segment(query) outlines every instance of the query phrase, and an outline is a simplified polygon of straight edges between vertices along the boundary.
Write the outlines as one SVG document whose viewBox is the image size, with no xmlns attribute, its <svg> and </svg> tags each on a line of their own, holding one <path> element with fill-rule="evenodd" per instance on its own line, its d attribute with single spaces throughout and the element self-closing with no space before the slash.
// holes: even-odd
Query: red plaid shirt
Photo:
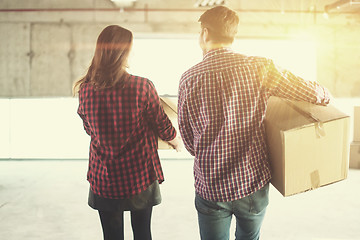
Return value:
<svg viewBox="0 0 360 240">
<path fill-rule="evenodd" d="M 290 99 L 307 101 L 318 104 L 325 104 L 329 102 L 329 95 L 326 89 L 315 82 L 308 82 L 286 70 L 280 69 L 269 59 L 258 57 L 250 57 L 235 53 L 229 49 L 223 48 L 208 52 L 204 57 L 203 61 L 191 68 L 182 75 L 179 86 L 178 115 L 179 128 L 185 146 L 190 153 L 195 156 L 194 166 L 195 186 L 197 194 L 206 199 L 214 201 L 231 201 L 240 199 L 258 190 L 268 183 L 271 178 L 265 134 L 264 120 L 268 99 L 272 95 Z"/>
<path fill-rule="evenodd" d="M 157 137 L 167 141 L 174 139 L 176 135 L 175 130 L 160 103 L 160 99 L 152 83 L 147 79 L 130 75 L 123 90 L 115 88 L 95 91 L 92 85 L 88 83 L 82 84 L 80 88 L 78 113 L 82 119 L 86 132 L 91 136 L 88 173 L 87 178 L 90 183 L 92 191 L 96 194 L 106 198 L 117 199 L 128 198 L 143 191 L 153 182 L 157 180 L 161 183 L 164 179 L 157 150 Z"/>
</svg>

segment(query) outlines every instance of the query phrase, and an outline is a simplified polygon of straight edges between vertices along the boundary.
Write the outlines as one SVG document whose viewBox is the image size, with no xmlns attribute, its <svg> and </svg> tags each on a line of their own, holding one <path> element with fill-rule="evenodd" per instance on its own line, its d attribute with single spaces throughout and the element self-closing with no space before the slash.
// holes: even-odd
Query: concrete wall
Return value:
<svg viewBox="0 0 360 240">
<path fill-rule="evenodd" d="M 94 50 L 96 38 L 104 26 L 111 24 L 119 24 L 133 31 L 135 37 L 158 36 L 170 35 L 177 37 L 187 34 L 197 35 L 199 28 L 197 19 L 206 8 L 194 8 L 195 0 L 138 0 L 132 8 L 117 9 L 110 0 L 80 0 L 76 1 L 68 0 L 57 1 L 39 0 L 1 0 L 0 5 L 0 97 L 6 98 L 29 97 L 71 96 L 72 83 L 84 74 L 91 59 Z M 266 0 L 251 1 L 239 0 L 227 0 L 227 6 L 237 10 L 240 16 L 239 38 L 289 38 L 301 36 L 306 39 L 312 38 L 317 44 L 317 81 L 329 88 L 335 97 L 360 97 L 360 33 L 359 29 L 360 21 L 360 14 L 343 14 L 331 16 L 327 19 L 322 18 L 323 5 L 334 2 L 334 0 L 322 1 L 304 0 L 300 1 Z"/>
</svg>

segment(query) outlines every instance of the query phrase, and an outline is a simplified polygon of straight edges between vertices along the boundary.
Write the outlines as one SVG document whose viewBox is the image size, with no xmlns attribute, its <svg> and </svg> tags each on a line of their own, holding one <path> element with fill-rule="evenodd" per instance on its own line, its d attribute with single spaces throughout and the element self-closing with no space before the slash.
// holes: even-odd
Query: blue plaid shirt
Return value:
<svg viewBox="0 0 360 240">
<path fill-rule="evenodd" d="M 249 56 L 238 54 L 227 48 L 222 48 L 210 51 L 204 56 L 203 61 L 191 68 L 182 75 L 179 86 L 178 115 L 179 129 L 186 148 L 194 157 L 194 172 L 196 193 L 205 199 L 213 201 L 231 201 L 240 199 L 257 191 L 269 182 L 271 177 L 264 122 L 268 99 L 271 95 L 296 100 L 300 100 L 318 104 L 327 104 L 329 100 L 329 92 L 317 83 L 306 81 L 286 70 L 278 68 L 271 59 Z"/>
</svg>

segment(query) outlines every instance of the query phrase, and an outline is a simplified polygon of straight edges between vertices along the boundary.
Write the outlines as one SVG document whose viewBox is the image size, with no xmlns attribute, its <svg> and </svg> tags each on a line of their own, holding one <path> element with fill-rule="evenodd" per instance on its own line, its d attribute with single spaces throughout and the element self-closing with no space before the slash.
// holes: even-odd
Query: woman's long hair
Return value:
<svg viewBox="0 0 360 240">
<path fill-rule="evenodd" d="M 82 83 L 87 82 L 93 85 L 96 90 L 115 87 L 116 86 L 123 86 L 128 74 L 126 71 L 130 51 L 132 46 L 133 38 L 132 32 L 126 29 L 116 25 L 110 25 L 103 30 L 98 37 L 94 56 L 86 75 L 75 83 L 73 89 L 75 95 Z"/>
</svg>

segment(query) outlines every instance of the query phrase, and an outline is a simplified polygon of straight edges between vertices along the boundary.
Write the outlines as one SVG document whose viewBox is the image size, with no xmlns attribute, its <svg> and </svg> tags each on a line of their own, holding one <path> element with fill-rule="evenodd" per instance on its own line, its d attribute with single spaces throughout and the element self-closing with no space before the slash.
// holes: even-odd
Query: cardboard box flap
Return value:
<svg viewBox="0 0 360 240">
<path fill-rule="evenodd" d="M 317 105 L 306 102 L 286 100 L 288 104 L 292 105 L 292 107 L 296 108 L 296 109 L 304 114 L 307 114 L 318 121 L 325 122 L 326 122 L 339 119 L 344 118 L 349 116 L 345 114 L 330 104 L 326 106 Z"/>
<path fill-rule="evenodd" d="M 162 105 L 165 112 L 169 118 L 175 128 L 177 132 L 179 132 L 178 128 L 177 117 L 177 98 L 176 96 L 162 95 L 164 96 L 160 96 L 160 100 L 161 104 Z M 166 142 L 162 140 L 159 137 L 158 142 L 158 149 L 173 149 L 173 147 Z"/>
<path fill-rule="evenodd" d="M 160 96 L 160 98 L 162 105 L 166 104 L 166 106 L 167 106 L 176 113 L 177 113 L 177 97 L 173 97 L 168 95 L 162 95 L 164 96 Z"/>
<path fill-rule="evenodd" d="M 271 106 L 271 111 L 268 111 L 266 117 L 269 120 L 277 120 L 272 124 L 276 124 L 280 130 L 286 131 L 292 129 L 300 128 L 308 126 L 318 122 L 324 123 L 330 121 L 348 117 L 348 116 L 337 109 L 333 105 L 323 106 L 317 105 L 305 102 L 288 100 L 276 97 L 271 97 L 269 100 L 269 106 Z"/>
</svg>

